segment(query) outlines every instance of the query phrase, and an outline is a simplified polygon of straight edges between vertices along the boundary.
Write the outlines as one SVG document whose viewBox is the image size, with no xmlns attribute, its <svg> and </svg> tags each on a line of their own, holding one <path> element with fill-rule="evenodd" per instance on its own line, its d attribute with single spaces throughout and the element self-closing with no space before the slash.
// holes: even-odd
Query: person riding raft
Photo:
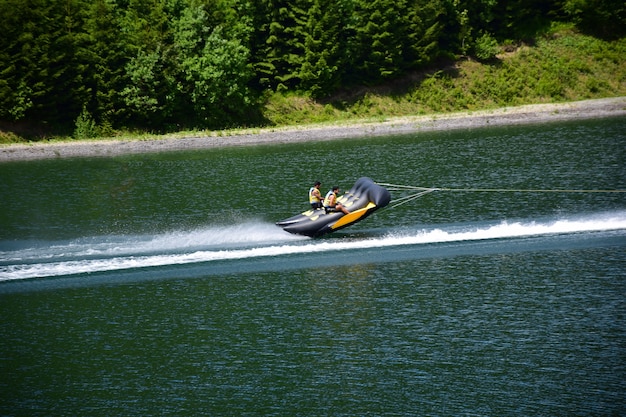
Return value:
<svg viewBox="0 0 626 417">
<path fill-rule="evenodd" d="M 322 199 L 320 191 L 321 183 L 322 182 L 316 181 L 314 184 L 314 186 L 310 188 L 309 193 L 309 201 L 313 210 L 322 208 Z"/>
<path fill-rule="evenodd" d="M 338 186 L 334 186 L 326 195 L 324 201 L 324 207 L 327 213 L 336 212 L 342 212 L 345 214 L 351 213 L 341 204 L 337 202 L 338 194 L 340 191 Z"/>
</svg>

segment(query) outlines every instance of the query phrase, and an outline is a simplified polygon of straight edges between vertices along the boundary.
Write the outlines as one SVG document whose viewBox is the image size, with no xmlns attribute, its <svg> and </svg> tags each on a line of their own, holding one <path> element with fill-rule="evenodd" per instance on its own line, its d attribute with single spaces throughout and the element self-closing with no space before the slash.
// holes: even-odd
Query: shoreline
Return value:
<svg viewBox="0 0 626 417">
<path fill-rule="evenodd" d="M 394 118 L 379 122 L 366 121 L 344 122 L 333 125 L 329 124 L 294 127 L 250 129 L 230 132 L 226 135 L 194 135 L 144 140 L 129 140 L 119 139 L 67 142 L 0 145 L 0 162 L 37 160 L 43 159 L 87 157 L 105 157 L 136 154 L 270 144 L 281 144 L 379 136 L 459 129 L 544 123 L 559 121 L 626 116 L 626 97 L 616 97 L 563 103 L 536 104 L 487 110 Z"/>
</svg>

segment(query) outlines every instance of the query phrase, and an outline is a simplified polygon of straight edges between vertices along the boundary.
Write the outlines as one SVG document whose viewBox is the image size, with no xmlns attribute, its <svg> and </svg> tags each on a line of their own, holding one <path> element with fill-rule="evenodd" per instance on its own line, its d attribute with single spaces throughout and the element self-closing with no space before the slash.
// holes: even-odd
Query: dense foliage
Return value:
<svg viewBox="0 0 626 417">
<path fill-rule="evenodd" d="M 294 92 L 320 99 L 357 85 L 378 85 L 446 58 L 469 54 L 485 61 L 495 56 L 497 44 L 529 41 L 556 20 L 571 21 L 597 36 L 622 38 L 626 27 L 626 5 L 618 0 L 62 0 L 0 0 L 0 124 L 16 129 L 24 125 L 50 129 L 72 129 L 78 136 L 87 137 L 123 128 L 158 131 L 252 125 L 262 123 L 259 105 L 267 92 Z"/>
</svg>

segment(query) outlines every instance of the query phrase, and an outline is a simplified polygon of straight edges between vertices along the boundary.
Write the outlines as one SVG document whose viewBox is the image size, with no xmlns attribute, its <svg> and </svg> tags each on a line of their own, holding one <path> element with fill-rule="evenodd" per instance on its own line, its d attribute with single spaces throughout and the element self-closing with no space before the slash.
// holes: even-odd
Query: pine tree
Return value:
<svg viewBox="0 0 626 417">
<path fill-rule="evenodd" d="M 406 41 L 410 34 L 410 25 L 408 20 L 409 10 L 406 0 L 355 0 L 356 7 L 351 26 L 354 30 L 355 36 L 349 52 L 353 57 L 351 78 L 368 84 L 377 83 L 383 80 L 392 78 L 402 73 L 410 64 L 407 60 L 405 47 Z"/>
<path fill-rule="evenodd" d="M 114 0 L 93 0 L 88 10 L 88 16 L 85 23 L 85 30 L 89 37 L 89 42 L 86 50 L 89 55 L 90 70 L 89 77 L 85 80 L 88 84 L 91 92 L 89 103 L 84 103 L 98 122 L 105 124 L 121 123 L 125 103 L 120 93 L 126 85 L 125 68 L 129 61 L 130 56 L 127 43 L 120 26 L 122 13 Z"/>
<path fill-rule="evenodd" d="M 81 111 L 82 103 L 87 100 L 88 90 L 82 78 L 86 68 L 86 58 L 84 54 L 85 36 L 82 30 L 82 6 L 80 0 L 70 0 L 63 2 L 48 2 L 44 0 L 30 0 L 24 3 L 10 1 L 3 3 L 2 8 L 3 19 L 8 26 L 3 34 L 2 52 L 7 55 L 7 67 L 0 70 L 6 78 L 4 83 L 0 83 L 0 93 L 6 109 L 5 114 L 14 120 L 25 119 L 35 120 L 55 128 L 71 125 Z"/>
<path fill-rule="evenodd" d="M 0 38 L 0 119 L 8 121 L 18 121 L 24 119 L 27 113 L 33 106 L 33 79 L 38 67 L 38 55 L 36 38 L 39 34 L 33 32 L 38 26 L 35 22 L 43 18 L 40 11 L 33 9 L 34 4 L 20 0 L 5 0 L 0 3 L 0 30 L 2 34 Z"/>
<path fill-rule="evenodd" d="M 316 97 L 328 95 L 341 86 L 342 78 L 348 64 L 347 47 L 350 34 L 347 28 L 349 19 L 352 14 L 352 0 L 314 0 L 312 5 L 308 12 L 308 18 L 306 27 L 304 60 L 300 71 L 301 87 Z"/>
<path fill-rule="evenodd" d="M 250 9 L 252 16 L 252 23 L 255 29 L 251 47 L 253 63 L 256 73 L 257 82 L 261 88 L 280 89 L 287 89 L 296 87 L 300 82 L 300 69 L 304 61 L 305 49 L 305 26 L 307 22 L 308 1 L 302 0 L 259 0 L 254 2 Z"/>
</svg>

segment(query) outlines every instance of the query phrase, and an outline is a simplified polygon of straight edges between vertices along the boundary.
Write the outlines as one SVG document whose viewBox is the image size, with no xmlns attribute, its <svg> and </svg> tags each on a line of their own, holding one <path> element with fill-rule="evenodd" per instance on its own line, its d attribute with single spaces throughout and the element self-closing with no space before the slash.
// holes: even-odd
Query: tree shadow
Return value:
<svg viewBox="0 0 626 417">
<path fill-rule="evenodd" d="M 315 100 L 322 105 L 330 105 L 334 108 L 340 111 L 346 111 L 352 106 L 362 101 L 369 95 L 385 96 L 396 100 L 404 96 L 420 86 L 424 81 L 435 76 L 439 76 L 444 75 L 453 78 L 459 77 L 458 60 L 447 59 L 445 60 L 440 60 L 422 69 L 418 70 L 409 71 L 399 77 L 392 79 L 373 85 L 349 85 L 339 89 L 327 97 L 323 97 Z"/>
</svg>

